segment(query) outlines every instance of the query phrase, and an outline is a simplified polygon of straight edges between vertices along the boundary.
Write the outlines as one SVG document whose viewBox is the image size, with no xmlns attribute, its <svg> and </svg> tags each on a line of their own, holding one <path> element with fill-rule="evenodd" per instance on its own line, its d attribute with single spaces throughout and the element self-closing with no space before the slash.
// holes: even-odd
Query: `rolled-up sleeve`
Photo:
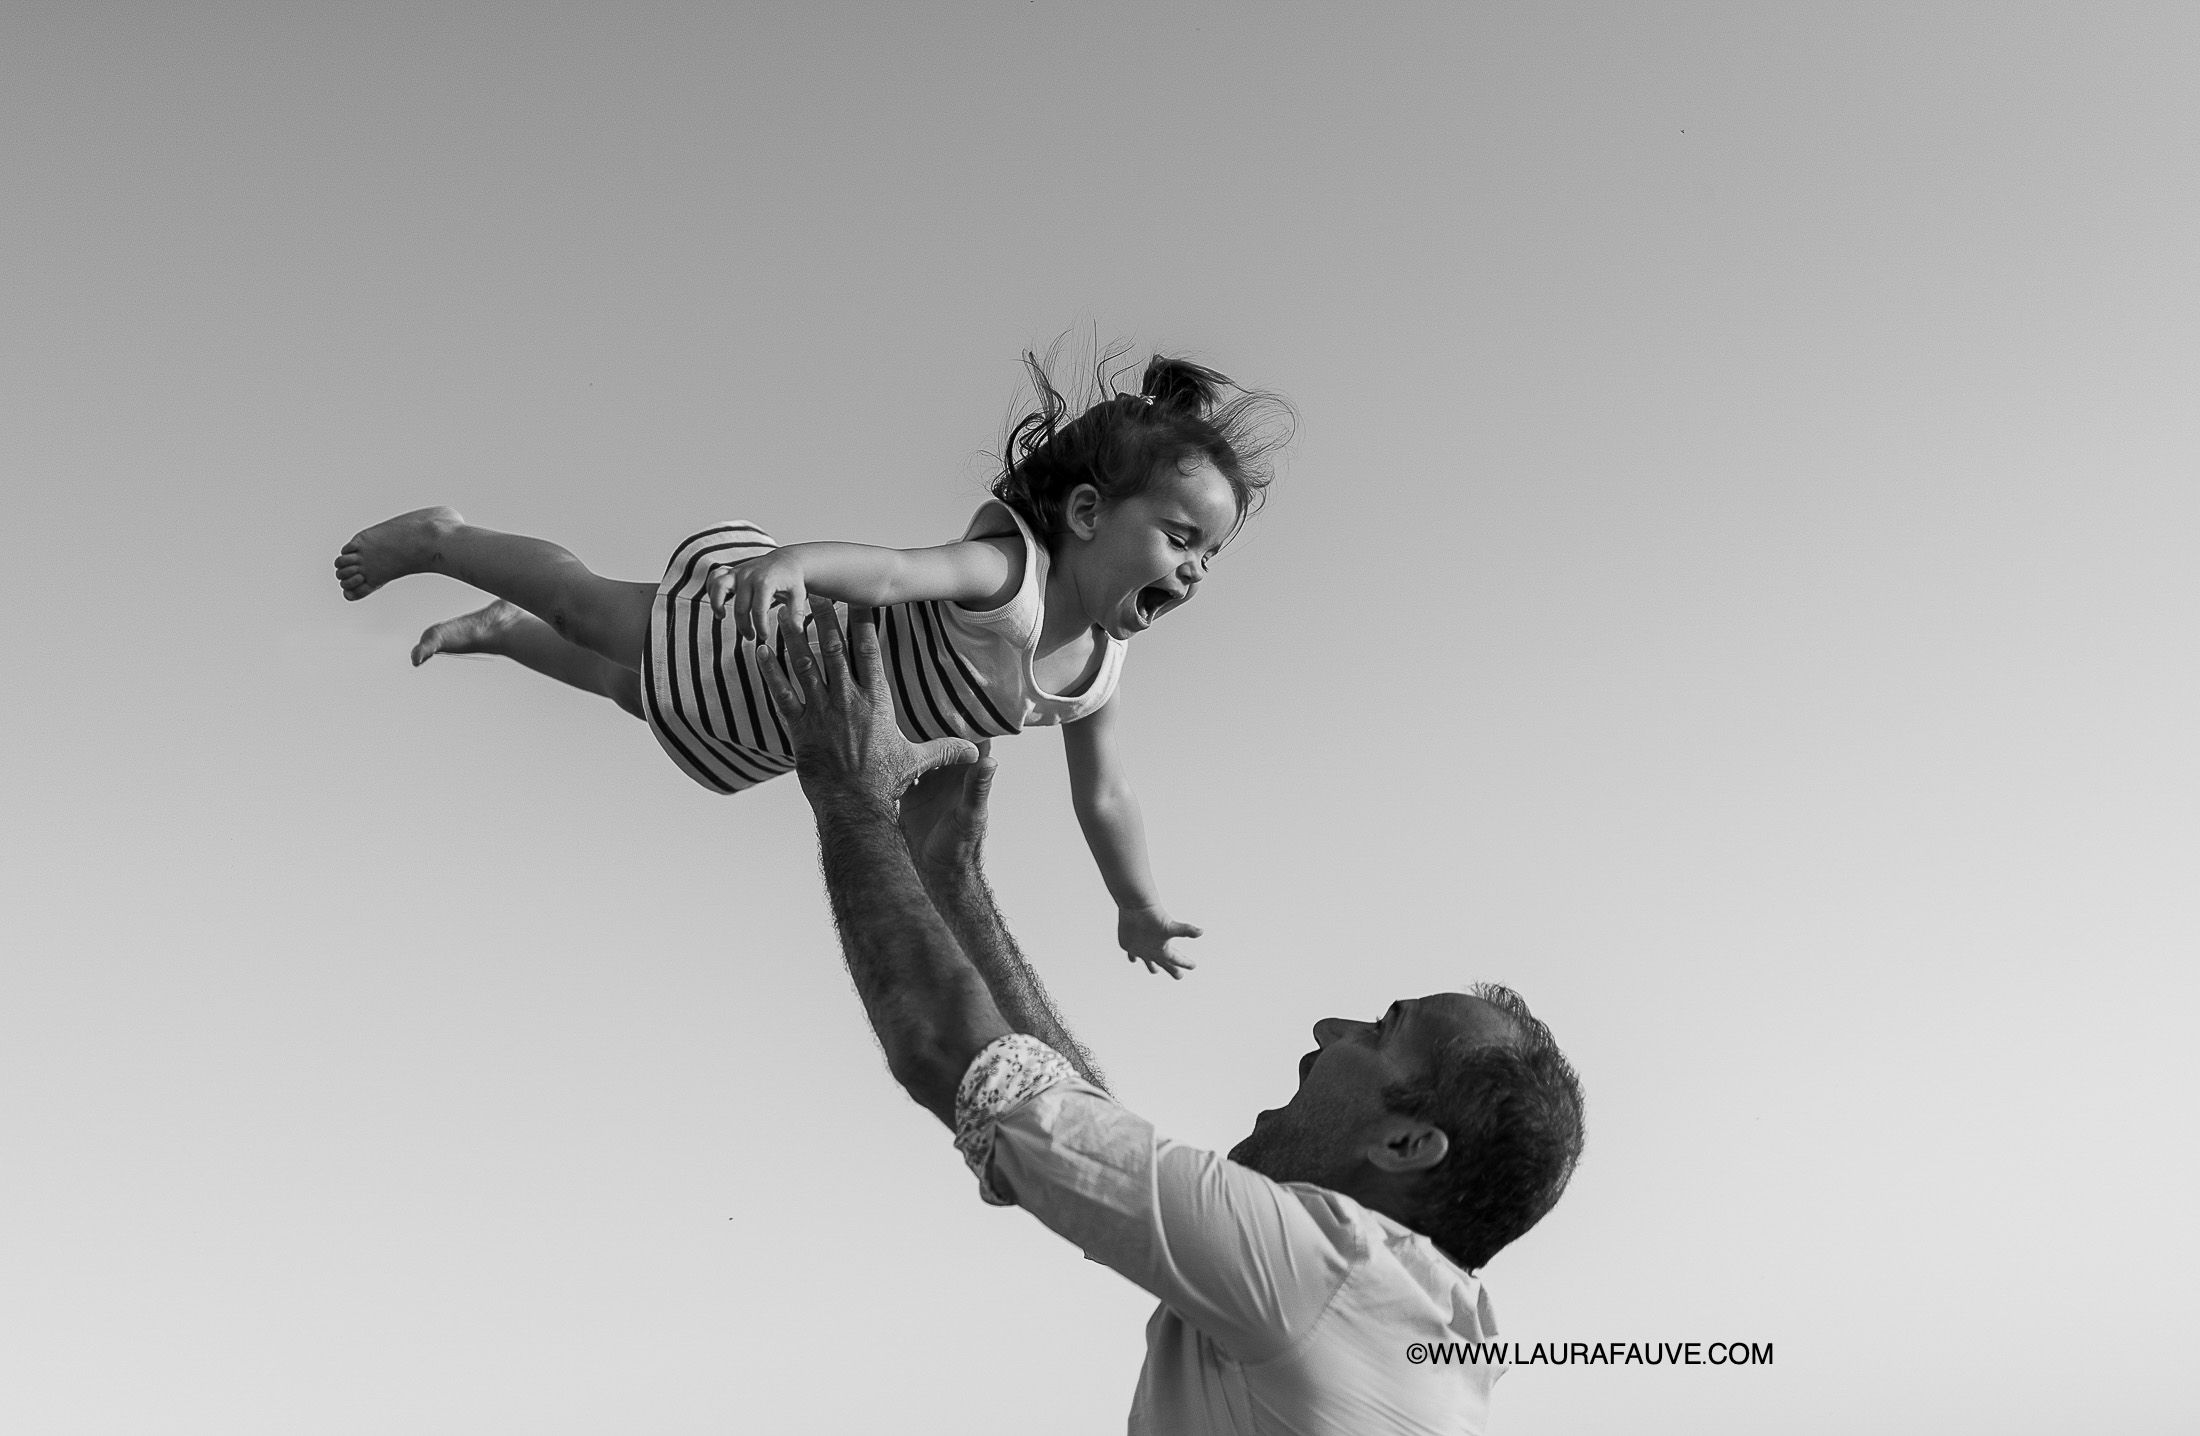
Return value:
<svg viewBox="0 0 2200 1436">
<path fill-rule="evenodd" d="M 958 1092 L 956 1141 L 989 1202 L 1020 1205 L 1048 1227 L 1159 1299 L 1243 1362 L 1259 1362 L 1288 1348 L 1320 1312 L 1348 1274 L 1349 1263 L 1290 1190 L 1213 1152 L 1158 1139 L 1152 1125 L 1079 1077 L 1064 1058 L 1033 1037 L 1013 1033 L 980 1052 Z"/>
</svg>

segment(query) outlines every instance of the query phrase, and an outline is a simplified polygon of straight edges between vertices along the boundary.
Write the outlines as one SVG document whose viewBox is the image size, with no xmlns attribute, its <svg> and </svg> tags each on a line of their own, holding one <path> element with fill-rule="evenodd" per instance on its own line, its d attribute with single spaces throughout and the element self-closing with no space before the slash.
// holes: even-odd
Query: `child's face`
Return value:
<svg viewBox="0 0 2200 1436">
<path fill-rule="evenodd" d="M 1058 560 L 1070 568 L 1075 591 L 1090 621 L 1114 638 L 1126 639 L 1152 625 L 1160 616 L 1188 602 L 1207 573 L 1207 565 L 1236 526 L 1239 517 L 1234 493 L 1227 479 L 1208 462 L 1190 473 L 1173 472 L 1153 482 L 1142 492 L 1111 504 L 1072 502 L 1070 533 Z"/>
</svg>

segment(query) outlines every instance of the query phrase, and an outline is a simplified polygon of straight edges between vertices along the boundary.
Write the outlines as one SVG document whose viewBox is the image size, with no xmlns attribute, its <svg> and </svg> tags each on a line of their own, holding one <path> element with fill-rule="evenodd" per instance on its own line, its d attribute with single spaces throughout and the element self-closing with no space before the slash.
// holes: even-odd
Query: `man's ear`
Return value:
<svg viewBox="0 0 2200 1436">
<path fill-rule="evenodd" d="M 1429 1170 L 1441 1162 L 1450 1151 L 1447 1133 L 1434 1125 L 1392 1112 L 1377 1123 L 1364 1154 L 1368 1162 L 1379 1170 L 1396 1175 L 1406 1175 Z"/>
<path fill-rule="evenodd" d="M 1079 539 L 1091 540 L 1096 528 L 1098 514 L 1103 506 L 1102 497 L 1097 487 L 1089 483 L 1083 483 L 1074 487 L 1064 503 L 1063 514 L 1067 531 Z"/>
</svg>

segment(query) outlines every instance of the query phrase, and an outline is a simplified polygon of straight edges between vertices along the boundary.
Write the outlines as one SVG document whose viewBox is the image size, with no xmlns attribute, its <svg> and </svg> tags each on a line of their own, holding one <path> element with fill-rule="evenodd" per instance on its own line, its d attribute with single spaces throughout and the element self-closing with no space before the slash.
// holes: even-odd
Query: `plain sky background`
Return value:
<svg viewBox="0 0 2200 1436">
<path fill-rule="evenodd" d="M 361 525 L 427 502 L 565 542 L 604 573 L 652 580 L 683 533 L 742 515 L 784 536 L 925 545 L 960 532 L 1016 390 L 1018 350 L 1074 329 L 1189 353 L 1294 400 L 1303 430 L 1272 500 L 1192 606 L 1135 643 L 1121 699 L 1165 894 L 1208 933 L 1181 985 L 1127 967 L 1070 813 L 1056 734 L 1003 742 L 992 872 L 1015 929 L 1129 1101 L 1178 1138 L 1225 1147 L 1290 1091 L 1311 1021 L 1482 978 L 1515 985 L 1554 1026 L 1591 1092 L 1590 1149 L 1565 1202 L 1486 1273 L 1508 1338 L 1775 1342 L 1771 1369 L 1520 1369 L 1498 1386 L 1498 1432 L 2190 1431 L 2200 798 L 2200 402 L 2200 12 L 2189 5 L 107 5 L 18 0 L 0 12 L 0 453 L 8 658 L 0 1037 L 0 1425 L 45 1433 L 1105 1432 L 1121 1429 L 1151 1302 L 1015 1212 L 982 1208 L 945 1135 L 888 1080 L 837 961 L 797 787 L 710 798 L 614 708 L 490 660 L 405 664 L 421 625 L 480 601 L 442 578 L 340 603 L 328 561 Z"/>
</svg>

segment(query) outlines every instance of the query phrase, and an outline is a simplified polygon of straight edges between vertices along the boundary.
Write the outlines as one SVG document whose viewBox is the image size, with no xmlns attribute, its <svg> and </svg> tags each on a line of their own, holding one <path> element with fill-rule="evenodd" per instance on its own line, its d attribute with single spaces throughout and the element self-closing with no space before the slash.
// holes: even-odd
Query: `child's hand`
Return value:
<svg viewBox="0 0 2200 1436">
<path fill-rule="evenodd" d="M 808 595 L 801 562 L 782 548 L 733 565 L 714 568 L 707 579 L 707 591 L 714 610 L 722 617 L 732 608 L 737 635 L 762 645 L 774 631 L 771 615 L 774 606 L 783 601 L 799 619 L 809 615 Z"/>
<path fill-rule="evenodd" d="M 1202 930 L 1193 925 L 1172 920 L 1164 908 L 1158 905 L 1119 909 L 1118 941 L 1128 960 L 1144 962 L 1150 972 L 1166 971 L 1173 979 L 1181 979 L 1182 971 L 1196 968 L 1196 963 L 1176 951 L 1170 943 L 1173 938 L 1199 938 Z"/>
</svg>

